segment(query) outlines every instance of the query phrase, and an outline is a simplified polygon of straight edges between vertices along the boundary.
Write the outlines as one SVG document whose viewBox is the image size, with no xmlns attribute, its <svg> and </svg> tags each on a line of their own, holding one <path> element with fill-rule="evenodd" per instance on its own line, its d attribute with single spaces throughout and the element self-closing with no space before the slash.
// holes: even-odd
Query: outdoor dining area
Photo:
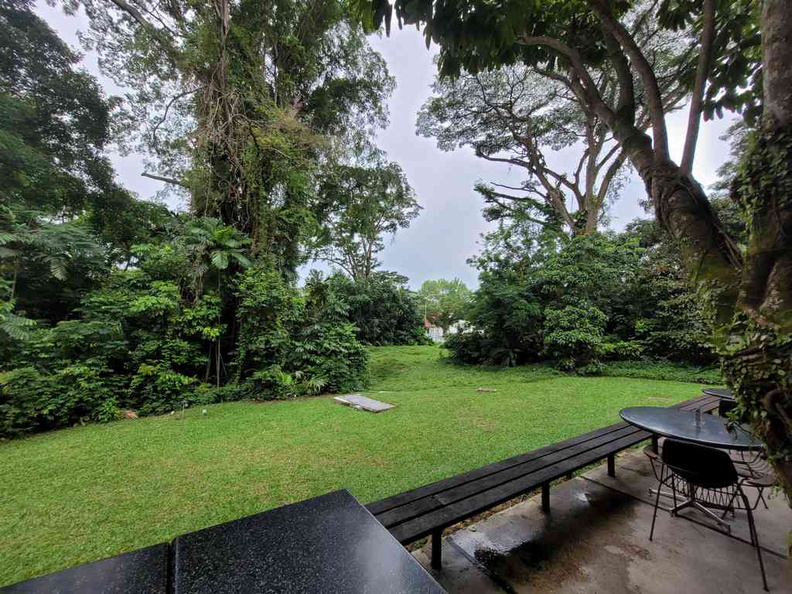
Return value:
<svg viewBox="0 0 792 594">
<path fill-rule="evenodd" d="M 623 421 L 652 435 L 648 444 L 641 448 L 627 450 L 617 457 L 618 472 L 612 473 L 603 464 L 553 488 L 553 510 L 542 509 L 538 496 L 512 506 L 447 536 L 444 543 L 445 565 L 434 577 L 450 592 L 645 592 L 792 592 L 792 568 L 787 557 L 787 538 L 792 526 L 792 512 L 782 494 L 774 492 L 772 470 L 762 454 L 763 445 L 749 427 L 731 422 L 726 415 L 736 404 L 729 390 L 704 388 L 704 394 L 718 399 L 717 405 L 709 412 L 652 406 L 627 407 L 619 412 Z M 429 553 L 420 550 L 415 556 L 429 567 Z"/>
</svg>

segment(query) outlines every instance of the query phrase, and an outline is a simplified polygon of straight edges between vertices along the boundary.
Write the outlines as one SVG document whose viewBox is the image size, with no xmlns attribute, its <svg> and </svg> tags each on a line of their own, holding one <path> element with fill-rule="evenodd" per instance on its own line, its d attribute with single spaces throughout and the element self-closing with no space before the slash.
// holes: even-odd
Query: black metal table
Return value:
<svg viewBox="0 0 792 594">
<path fill-rule="evenodd" d="M 192 594 L 238 592 L 248 594 L 279 593 L 285 594 L 370 592 L 378 594 L 441 594 L 445 591 L 396 539 L 348 491 L 342 490 L 177 537 L 175 541 L 83 565 L 0 589 L 1 593 L 118 594 Z"/>
<path fill-rule="evenodd" d="M 753 436 L 751 431 L 739 425 L 727 426 L 725 419 L 708 414 L 700 415 L 700 424 L 696 423 L 695 413 L 660 407 L 641 406 L 625 408 L 620 413 L 621 418 L 631 424 L 655 435 L 686 441 L 717 448 L 741 451 L 759 450 L 763 445 L 761 441 Z M 688 507 L 693 507 L 707 514 L 720 525 L 729 528 L 723 519 L 704 507 L 694 498 L 690 497 L 670 510 L 673 515 Z M 649 489 L 652 494 L 676 498 L 675 494 L 669 494 L 662 491 L 658 494 L 655 490 Z"/>
<path fill-rule="evenodd" d="M 761 449 L 764 445 L 760 440 L 753 436 L 750 430 L 738 425 L 728 427 L 724 419 L 707 414 L 701 415 L 701 426 L 696 426 L 694 413 L 671 408 L 641 406 L 625 408 L 620 412 L 621 418 L 631 424 L 656 435 L 692 442 L 717 448 L 744 451 Z"/>
<path fill-rule="evenodd" d="M 731 390 L 724 388 L 702 388 L 702 392 L 707 395 L 714 396 L 719 398 L 725 400 L 735 401 L 736 399 L 733 392 Z"/>
</svg>

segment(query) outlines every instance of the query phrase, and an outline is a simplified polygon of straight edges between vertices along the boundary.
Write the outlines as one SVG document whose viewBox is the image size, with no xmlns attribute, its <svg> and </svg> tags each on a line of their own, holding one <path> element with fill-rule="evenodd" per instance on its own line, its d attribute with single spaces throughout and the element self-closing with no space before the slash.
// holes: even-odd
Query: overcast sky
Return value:
<svg viewBox="0 0 792 594">
<path fill-rule="evenodd" d="M 389 37 L 371 36 L 372 46 L 383 55 L 398 85 L 390 101 L 390 126 L 378 134 L 378 145 L 388 153 L 388 157 L 402 166 L 424 210 L 409 228 L 398 232 L 381 256 L 382 269 L 396 271 L 410 278 L 410 285 L 417 289 L 426 279 L 458 277 L 471 287 L 477 286 L 477 271 L 467 265 L 466 260 L 478 251 L 480 235 L 489 228 L 481 215 L 482 200 L 472 188 L 478 180 L 520 185 L 520 171 L 476 158 L 471 149 L 462 149 L 449 153 L 438 150 L 434 140 L 415 135 L 416 113 L 429 96 L 435 69 L 433 62 L 434 50 L 427 50 L 422 36 L 413 26 L 400 31 L 396 28 Z M 715 182 L 717 169 L 728 155 L 728 145 L 719 139 L 729 126 L 726 119 L 703 124 L 693 175 L 705 185 Z M 141 177 L 143 165 L 139 155 L 122 156 L 114 155 L 113 161 L 121 183 L 144 199 L 151 199 L 162 186 L 160 182 Z M 611 227 L 618 230 L 634 218 L 647 216 L 637 204 L 645 194 L 642 183 L 634 175 L 611 210 Z M 77 31 L 88 29 L 85 16 L 70 17 L 39 0 L 38 11 L 67 42 L 78 49 Z M 678 160 L 681 156 L 687 114 L 684 110 L 669 117 L 669 135 L 673 158 Z M 85 54 L 85 67 L 98 77 L 109 94 L 122 94 L 121 90 L 99 74 L 95 55 Z M 560 154 L 554 158 L 562 160 L 566 155 Z"/>
</svg>

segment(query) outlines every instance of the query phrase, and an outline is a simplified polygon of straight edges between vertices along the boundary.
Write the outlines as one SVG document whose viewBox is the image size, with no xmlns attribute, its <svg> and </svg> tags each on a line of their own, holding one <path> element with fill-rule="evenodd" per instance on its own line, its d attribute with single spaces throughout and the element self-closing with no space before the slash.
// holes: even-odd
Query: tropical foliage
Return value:
<svg viewBox="0 0 792 594">
<path fill-rule="evenodd" d="M 337 222 L 335 216 L 360 197 L 329 189 L 327 183 L 344 172 L 359 171 L 372 180 L 357 218 L 392 186 L 415 216 L 418 207 L 398 164 L 385 164 L 365 170 L 350 165 L 368 145 L 373 128 L 387 121 L 383 103 L 393 85 L 380 56 L 370 49 L 359 26 L 348 19 L 341 2 L 276 3 L 275 20 L 259 18 L 258 6 L 202 4 L 151 6 L 144 16 L 128 4 L 66 3 L 70 11 L 82 5 L 91 20 L 94 40 L 107 73 L 133 89 L 131 102 L 104 96 L 95 79 L 77 67 L 79 58 L 33 11 L 29 0 L 1 0 L 0 11 L 4 35 L 0 42 L 0 341 L 0 436 L 13 436 L 95 420 L 112 420 L 128 408 L 142 415 L 169 412 L 186 404 L 243 398 L 268 399 L 358 389 L 366 382 L 368 354 L 360 341 L 398 343 L 421 341 L 423 334 L 412 295 L 396 280 L 384 276 L 372 297 L 380 309 L 399 303 L 388 319 L 375 323 L 363 316 L 357 288 L 314 276 L 300 289 L 294 270 Z M 178 215 L 157 204 L 140 201 L 116 184 L 107 153 L 115 136 L 122 132 L 148 151 L 155 176 L 167 179 L 189 194 L 189 211 Z M 367 235 L 374 244 L 391 228 L 388 222 Z M 217 45 L 216 33 L 228 42 Z"/>
<path fill-rule="evenodd" d="M 417 295 L 407 288 L 407 278 L 396 273 L 384 272 L 376 272 L 366 279 L 355 281 L 343 275 L 335 274 L 328 279 L 328 283 L 347 306 L 347 318 L 355 325 L 357 338 L 363 343 L 375 346 L 390 346 L 428 343 L 428 338 L 424 328 L 421 302 Z"/>
<path fill-rule="evenodd" d="M 471 298 L 471 292 L 460 279 L 440 279 L 425 281 L 418 292 L 419 299 L 421 299 L 427 321 L 440 327 L 445 333 L 454 324 L 465 319 Z"/>
<path fill-rule="evenodd" d="M 385 235 L 392 236 L 400 229 L 409 227 L 411 221 L 419 215 L 421 209 L 405 176 L 398 164 L 383 162 L 381 158 L 372 158 L 365 166 L 355 165 L 341 165 L 331 168 L 321 183 L 320 192 L 322 203 L 320 207 L 324 223 L 321 231 L 315 240 L 313 256 L 342 270 L 356 281 L 368 281 L 380 265 L 377 256 L 385 247 Z"/>
<path fill-rule="evenodd" d="M 519 259 L 510 251 L 511 259 L 502 258 L 504 242 L 515 243 L 516 229 L 503 229 L 488 236 L 484 253 L 474 261 L 481 269 L 480 286 L 474 295 L 468 318 L 472 326 L 467 332 L 449 337 L 445 343 L 456 360 L 467 363 L 491 363 L 508 365 L 550 359 L 561 369 L 583 373 L 598 373 L 604 361 L 642 359 L 704 364 L 711 364 L 716 359 L 707 343 L 709 328 L 703 310 L 688 285 L 671 240 L 661 234 L 651 235 L 657 228 L 653 221 L 636 221 L 622 234 L 593 234 L 561 240 L 534 227 L 527 228 L 520 244 L 525 247 Z"/>
</svg>

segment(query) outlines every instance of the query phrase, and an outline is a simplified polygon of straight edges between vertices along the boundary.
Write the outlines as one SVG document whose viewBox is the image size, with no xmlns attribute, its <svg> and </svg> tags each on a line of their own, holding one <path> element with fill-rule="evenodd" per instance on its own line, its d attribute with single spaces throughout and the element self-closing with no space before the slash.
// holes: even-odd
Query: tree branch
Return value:
<svg viewBox="0 0 792 594">
<path fill-rule="evenodd" d="M 189 186 L 185 183 L 177 179 L 153 174 L 146 172 L 142 172 L 141 176 L 145 177 L 159 181 L 162 181 L 167 183 L 177 185 L 189 189 Z"/>
<path fill-rule="evenodd" d="M 680 167 L 683 173 L 687 175 L 691 175 L 699 132 L 702 112 L 705 88 L 709 74 L 713 50 L 715 27 L 715 0 L 704 0 L 703 27 L 700 52 L 697 67 L 695 82 L 690 107 L 684 149 Z"/>
<path fill-rule="evenodd" d="M 167 54 L 171 60 L 176 61 L 177 56 L 177 52 L 175 47 L 159 29 L 146 19 L 138 9 L 124 0 L 107 0 L 123 12 L 130 16 L 136 23 L 147 31 L 160 45 Z"/>
<path fill-rule="evenodd" d="M 166 106 L 164 113 L 161 119 L 157 122 L 152 131 L 152 136 L 156 144 L 156 135 L 157 131 L 167 118 L 169 110 L 174 102 L 184 97 L 194 93 L 206 87 L 202 86 L 195 89 L 188 90 L 178 94 L 172 97 Z"/>
<path fill-rule="evenodd" d="M 660 161 L 670 161 L 666 122 L 661 93 L 653 68 L 634 39 L 624 27 L 613 17 L 608 0 L 588 0 L 589 5 L 600 20 L 604 27 L 620 44 L 641 78 L 643 84 L 652 125 L 653 141 L 653 147 Z"/>
</svg>

